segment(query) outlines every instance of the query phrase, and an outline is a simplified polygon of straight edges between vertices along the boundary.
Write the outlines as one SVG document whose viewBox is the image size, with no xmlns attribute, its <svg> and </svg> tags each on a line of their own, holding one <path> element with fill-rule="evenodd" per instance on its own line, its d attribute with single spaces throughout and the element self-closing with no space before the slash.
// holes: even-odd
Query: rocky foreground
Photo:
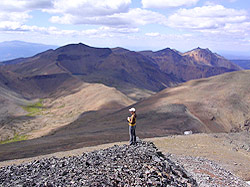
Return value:
<svg viewBox="0 0 250 187">
<path fill-rule="evenodd" d="M 247 183 L 241 180 L 241 179 L 234 175 L 229 171 L 225 169 L 220 165 L 212 161 L 205 158 L 200 157 L 184 156 L 170 154 L 168 157 L 169 158 L 175 162 L 175 164 L 179 164 L 187 170 L 197 182 L 199 187 L 230 187 L 250 187 Z"/>
<path fill-rule="evenodd" d="M 118 146 L 116 145 L 110 148 L 82 154 L 81 156 L 75 156 L 60 158 L 53 157 L 40 160 L 33 161 L 25 164 L 8 166 L 0 168 L 0 184 L 3 186 L 191 186 L 197 186 L 196 181 L 188 174 L 186 170 L 176 164 L 166 157 L 157 149 L 153 143 L 149 142 L 141 142 L 136 145 L 130 146 L 126 145 Z"/>
</svg>

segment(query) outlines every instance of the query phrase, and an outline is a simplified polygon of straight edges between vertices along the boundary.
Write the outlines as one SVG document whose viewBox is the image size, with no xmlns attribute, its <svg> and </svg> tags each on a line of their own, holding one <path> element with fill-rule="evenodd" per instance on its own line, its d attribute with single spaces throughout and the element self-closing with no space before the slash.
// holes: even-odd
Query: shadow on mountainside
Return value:
<svg viewBox="0 0 250 187">
<path fill-rule="evenodd" d="M 0 145 L 0 161 L 36 156 L 61 151 L 107 143 L 122 141 L 125 141 L 129 139 L 128 130 L 128 125 L 126 121 L 126 117 L 128 114 L 128 107 L 116 112 L 107 113 L 107 110 L 93 111 L 84 113 L 74 122 L 66 126 L 60 128 L 43 137 L 29 140 L 2 145 Z M 188 114 L 182 111 L 184 106 L 178 105 L 173 108 L 170 108 L 169 111 L 160 113 L 140 111 L 138 115 L 137 131 L 137 135 L 142 138 L 151 137 L 156 137 L 165 136 L 173 134 L 183 134 L 183 131 L 187 130 L 191 130 L 194 132 L 201 132 L 202 128 L 202 125 L 199 121 Z"/>
</svg>

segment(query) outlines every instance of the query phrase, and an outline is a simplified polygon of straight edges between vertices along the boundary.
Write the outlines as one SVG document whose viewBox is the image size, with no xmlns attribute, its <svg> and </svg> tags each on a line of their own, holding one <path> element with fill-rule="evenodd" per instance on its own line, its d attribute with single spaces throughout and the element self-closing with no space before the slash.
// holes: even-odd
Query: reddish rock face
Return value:
<svg viewBox="0 0 250 187">
<path fill-rule="evenodd" d="M 175 50 L 167 48 L 160 51 L 153 52 L 151 51 L 145 51 L 140 53 L 152 59 L 159 66 L 162 71 L 171 74 L 171 73 L 181 80 L 186 81 L 193 79 L 203 78 L 212 76 L 220 74 L 227 72 L 240 70 L 243 69 L 219 55 L 211 52 L 209 49 L 204 49 L 198 48 L 191 51 L 185 53 L 181 53 Z"/>
</svg>

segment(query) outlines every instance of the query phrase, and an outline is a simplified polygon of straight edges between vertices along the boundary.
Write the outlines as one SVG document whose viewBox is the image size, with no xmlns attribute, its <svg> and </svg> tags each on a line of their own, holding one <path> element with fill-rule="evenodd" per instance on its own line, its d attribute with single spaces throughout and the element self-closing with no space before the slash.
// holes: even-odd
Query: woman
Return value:
<svg viewBox="0 0 250 187">
<path fill-rule="evenodd" d="M 129 129 L 130 141 L 130 145 L 132 145 L 136 144 L 136 135 L 135 131 L 136 127 L 136 112 L 135 108 L 130 108 L 129 111 L 131 113 L 131 117 L 128 117 L 127 120 L 129 123 Z"/>
</svg>

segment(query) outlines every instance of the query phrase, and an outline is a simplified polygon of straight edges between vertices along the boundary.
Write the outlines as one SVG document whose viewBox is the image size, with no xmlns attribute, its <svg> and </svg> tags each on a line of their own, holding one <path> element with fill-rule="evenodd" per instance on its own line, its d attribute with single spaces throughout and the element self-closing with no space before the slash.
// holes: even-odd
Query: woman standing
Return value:
<svg viewBox="0 0 250 187">
<path fill-rule="evenodd" d="M 135 131 L 136 127 L 136 112 L 135 108 L 130 108 L 129 111 L 131 113 L 131 117 L 128 117 L 127 120 L 129 123 L 129 129 L 130 141 L 130 145 L 132 145 L 136 144 L 136 135 Z"/>
</svg>

